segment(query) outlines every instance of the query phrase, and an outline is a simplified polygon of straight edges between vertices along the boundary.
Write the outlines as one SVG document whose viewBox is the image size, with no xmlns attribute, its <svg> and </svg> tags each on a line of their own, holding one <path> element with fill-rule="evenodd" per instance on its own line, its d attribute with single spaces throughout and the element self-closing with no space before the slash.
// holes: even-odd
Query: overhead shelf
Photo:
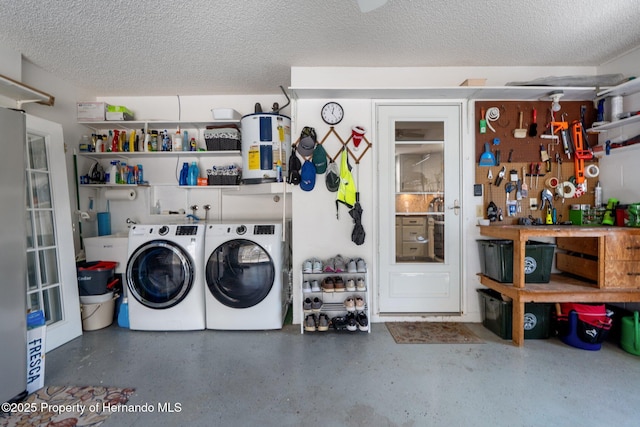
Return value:
<svg viewBox="0 0 640 427">
<path fill-rule="evenodd" d="M 0 94 L 8 98 L 15 100 L 17 104 L 17 108 L 21 109 L 23 104 L 28 103 L 37 103 L 53 107 L 55 98 L 53 96 L 24 84 L 5 76 L 0 75 Z"/>
<path fill-rule="evenodd" d="M 474 87 L 466 86 L 455 86 L 453 87 L 424 87 L 402 88 L 328 88 L 290 87 L 289 89 L 295 99 L 315 99 L 322 98 L 345 99 L 457 99 L 484 100 L 537 100 L 548 98 L 551 92 L 560 91 L 564 93 L 563 100 L 572 101 L 593 100 L 596 95 L 596 87 L 567 87 L 545 86 L 508 86 L 492 87 L 478 86 Z"/>
<path fill-rule="evenodd" d="M 608 96 L 625 96 L 640 92 L 640 79 L 633 79 L 621 84 L 601 91 L 597 93 L 597 97 L 600 98 Z"/>
</svg>

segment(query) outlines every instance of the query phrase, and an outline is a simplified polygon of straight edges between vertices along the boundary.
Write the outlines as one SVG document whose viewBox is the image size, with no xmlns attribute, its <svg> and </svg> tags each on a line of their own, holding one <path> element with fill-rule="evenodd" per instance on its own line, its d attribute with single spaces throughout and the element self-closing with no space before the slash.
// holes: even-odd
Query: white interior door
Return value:
<svg viewBox="0 0 640 427">
<path fill-rule="evenodd" d="M 461 104 L 436 105 L 414 104 L 377 104 L 376 111 L 378 124 L 379 214 L 380 247 L 379 252 L 379 310 L 381 315 L 403 313 L 459 313 L 461 305 L 460 261 L 461 257 L 460 242 L 461 217 L 459 208 L 460 190 Z"/>
<path fill-rule="evenodd" d="M 59 124 L 27 115 L 26 173 L 27 247 L 27 305 L 29 309 L 44 311 L 47 325 L 46 336 L 46 351 L 49 351 L 82 334 L 71 220 L 70 204 L 65 161 L 62 128 Z"/>
</svg>

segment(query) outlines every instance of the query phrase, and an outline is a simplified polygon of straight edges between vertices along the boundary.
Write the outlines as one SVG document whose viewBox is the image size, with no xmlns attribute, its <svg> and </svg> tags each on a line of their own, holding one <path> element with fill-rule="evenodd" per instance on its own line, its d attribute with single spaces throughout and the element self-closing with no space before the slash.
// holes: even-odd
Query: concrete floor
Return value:
<svg viewBox="0 0 640 427">
<path fill-rule="evenodd" d="M 312 333 L 301 336 L 299 325 L 289 325 L 280 331 L 233 332 L 223 331 L 179 332 L 135 332 L 114 326 L 90 332 L 46 355 L 46 385 L 101 385 L 136 388 L 129 404 L 181 404 L 181 413 L 115 413 L 105 422 L 103 426 L 457 426 L 632 426 L 640 424 L 640 357 L 626 353 L 613 343 L 606 342 L 600 351 L 592 352 L 569 347 L 555 338 L 547 340 L 527 340 L 523 348 L 517 348 L 476 323 L 469 327 L 486 343 L 480 344 L 397 345 L 384 324 L 373 324 L 371 333 Z"/>
</svg>

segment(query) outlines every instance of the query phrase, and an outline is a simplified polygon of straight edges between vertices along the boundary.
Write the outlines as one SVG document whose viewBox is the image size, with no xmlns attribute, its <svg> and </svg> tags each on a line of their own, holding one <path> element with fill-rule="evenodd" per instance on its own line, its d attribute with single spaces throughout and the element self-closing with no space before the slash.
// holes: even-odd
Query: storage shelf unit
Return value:
<svg viewBox="0 0 640 427">
<path fill-rule="evenodd" d="M 365 291 L 323 292 L 325 291 L 301 293 L 303 302 L 305 298 L 313 298 L 317 297 L 322 300 L 323 304 L 319 313 L 314 314 L 326 313 L 329 319 L 338 316 L 345 316 L 348 312 L 344 305 L 344 301 L 349 297 L 359 296 L 363 298 L 365 303 L 364 312 L 366 315 L 369 323 L 367 332 L 371 333 L 370 300 L 370 285 L 367 272 L 361 273 L 337 272 L 324 272 L 322 273 L 302 273 L 301 288 L 304 281 L 310 281 L 317 280 L 320 287 L 325 277 L 335 277 L 340 276 L 343 280 L 346 286 L 347 280 L 351 278 L 355 280 L 359 278 L 364 279 L 366 287 Z M 308 313 L 303 313 L 303 318 L 301 324 L 301 333 L 305 334 L 305 319 Z M 338 332 L 348 334 L 353 332 L 347 331 L 340 331 Z M 328 331 L 336 332 L 331 325 Z M 321 334 L 325 332 L 315 332 Z"/>
<path fill-rule="evenodd" d="M 633 79 L 624 83 L 601 91 L 596 94 L 596 99 L 599 99 L 607 97 L 632 95 L 636 93 L 640 92 L 640 79 Z M 640 114 L 623 119 L 609 122 L 599 126 L 588 129 L 588 132 L 596 133 L 609 130 L 636 123 L 640 123 Z"/>
</svg>

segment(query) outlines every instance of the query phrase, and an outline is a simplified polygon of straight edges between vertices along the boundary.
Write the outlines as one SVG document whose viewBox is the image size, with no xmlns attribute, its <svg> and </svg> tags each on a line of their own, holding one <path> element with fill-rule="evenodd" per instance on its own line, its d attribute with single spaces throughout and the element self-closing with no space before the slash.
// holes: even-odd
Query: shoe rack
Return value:
<svg viewBox="0 0 640 427">
<path fill-rule="evenodd" d="M 366 315 L 367 321 L 367 330 L 363 331 L 357 326 L 356 331 L 350 331 L 346 329 L 337 330 L 331 321 L 327 332 L 334 333 L 370 333 L 371 329 L 370 325 L 371 321 L 370 310 L 370 286 L 367 268 L 364 272 L 327 272 L 305 273 L 303 269 L 301 284 L 303 311 L 301 326 L 301 334 L 321 334 L 326 332 L 317 330 L 312 332 L 305 330 L 307 315 L 315 315 L 317 319 L 321 313 L 326 314 L 330 321 L 338 317 L 346 317 L 349 312 L 344 302 L 350 297 L 354 299 L 359 296 L 364 300 L 364 309 L 352 312 L 357 315 L 357 311 L 362 311 Z M 327 278 L 341 277 L 345 287 L 345 291 L 338 291 L 328 292 L 322 289 L 322 282 Z M 357 285 L 358 279 L 363 279 L 365 286 L 365 291 L 346 291 L 347 283 L 351 278 Z M 304 305 L 307 298 L 312 301 L 316 298 L 320 299 L 322 303 L 319 309 L 309 311 L 304 309 Z M 304 291 L 306 281 L 311 285 L 316 280 L 320 291 Z"/>
</svg>

